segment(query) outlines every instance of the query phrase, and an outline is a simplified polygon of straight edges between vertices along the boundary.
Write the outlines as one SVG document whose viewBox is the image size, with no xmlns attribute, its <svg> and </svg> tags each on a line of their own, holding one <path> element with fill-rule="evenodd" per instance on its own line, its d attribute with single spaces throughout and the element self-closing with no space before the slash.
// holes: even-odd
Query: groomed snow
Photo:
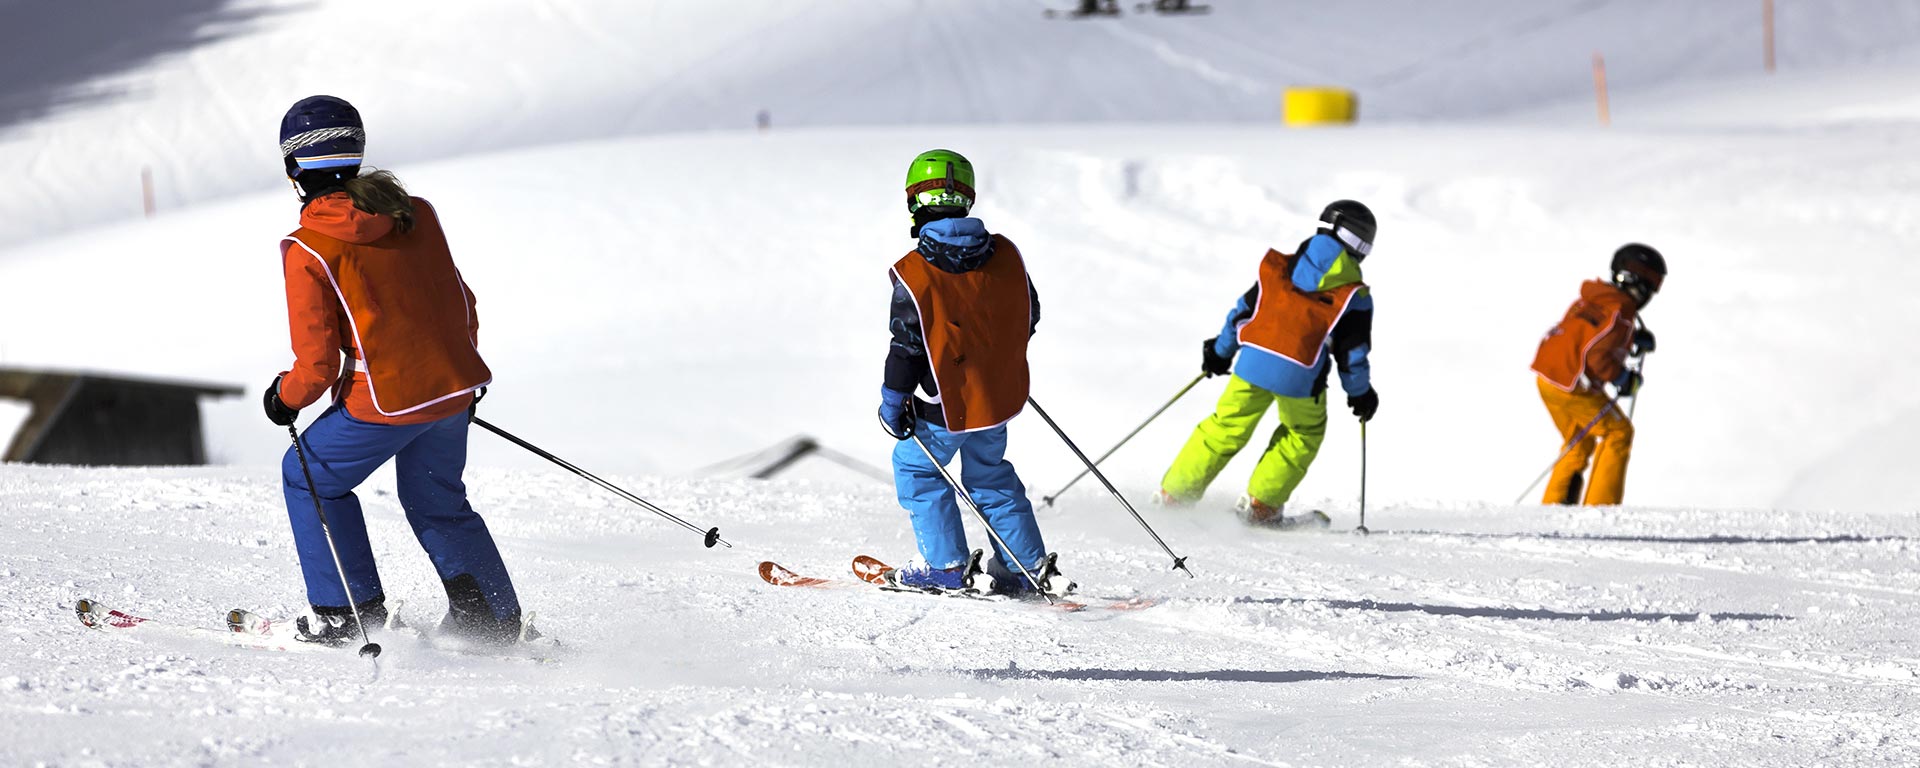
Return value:
<svg viewBox="0 0 1920 768">
<path fill-rule="evenodd" d="M 700 523 L 718 522 L 736 550 L 702 550 L 697 539 L 562 474 L 476 470 L 469 481 L 529 605 L 567 645 L 552 664 L 461 657 L 390 639 L 379 670 L 354 656 L 276 655 L 166 639 L 140 642 L 81 629 L 69 608 L 77 596 L 208 627 L 237 604 L 282 617 L 298 608 L 298 592 L 280 586 L 296 571 L 272 473 L 234 470 L 80 470 L 18 467 L 0 469 L 0 504 L 9 514 L 0 606 L 0 762 L 79 764 L 736 764 L 1407 765 L 1901 765 L 1920 760 L 1920 732 L 1912 727 L 1920 667 L 1911 644 L 1920 601 L 1920 517 L 1639 508 L 1602 511 L 1393 506 L 1368 514 L 1375 535 L 1250 533 L 1217 509 L 1153 517 L 1200 578 L 1181 578 L 1109 501 L 1076 499 L 1042 518 L 1050 542 L 1091 597 L 1157 599 L 1147 610 L 1062 614 L 1035 607 L 847 590 L 771 588 L 752 573 L 763 556 L 818 575 L 841 575 L 854 552 L 902 557 L 912 543 L 891 495 L 875 487 L 615 478 Z M 363 492 L 388 593 L 410 600 L 409 617 L 431 623 L 444 608 L 430 568 L 410 538 L 388 483 Z"/>
</svg>

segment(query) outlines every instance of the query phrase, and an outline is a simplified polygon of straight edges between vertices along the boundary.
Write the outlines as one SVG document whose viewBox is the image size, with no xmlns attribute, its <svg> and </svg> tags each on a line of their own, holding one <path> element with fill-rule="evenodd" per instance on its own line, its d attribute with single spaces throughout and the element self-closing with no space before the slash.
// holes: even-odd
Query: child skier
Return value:
<svg viewBox="0 0 1920 768">
<path fill-rule="evenodd" d="M 975 199 L 973 166 L 961 155 L 948 150 L 931 150 L 913 159 L 906 180 L 907 205 L 919 245 L 892 266 L 891 341 L 885 366 L 879 418 L 884 429 L 899 442 L 892 454 L 898 499 L 910 514 L 922 563 L 886 574 L 890 582 L 909 587 L 954 590 L 971 587 L 969 551 L 955 494 L 922 447 L 944 466 L 957 452 L 963 461 L 962 483 L 1008 550 L 993 546 L 995 556 L 987 568 L 995 592 L 1022 594 L 1066 588 L 1066 579 L 1055 577 L 1024 486 L 1005 454 L 1008 421 L 1023 410 L 1029 389 L 1027 346 L 1040 318 L 1039 302 L 1018 249 L 1005 236 L 989 234 L 980 219 L 967 217 Z M 932 402 L 914 396 L 916 388 L 925 390 Z M 1020 573 L 1022 565 L 1040 584 L 1035 584 Z"/>
<path fill-rule="evenodd" d="M 1532 369 L 1538 375 L 1537 387 L 1561 437 L 1563 451 L 1546 486 L 1542 504 L 1614 505 L 1622 502 L 1626 469 L 1633 439 L 1633 425 L 1618 408 L 1616 399 L 1635 395 L 1641 383 L 1640 371 L 1626 362 L 1654 350 L 1654 334 L 1638 325 L 1638 313 L 1660 289 L 1667 271 L 1663 256 L 1649 246 L 1632 242 L 1618 249 L 1612 258 L 1612 281 L 1590 280 L 1583 284 L 1580 298 L 1573 303 L 1562 320 L 1541 340 Z M 1592 479 L 1581 496 L 1581 475 L 1592 458 Z M 1601 385 L 1611 383 L 1617 394 L 1608 398 Z"/>
<path fill-rule="evenodd" d="M 340 645 L 360 633 L 354 617 L 376 626 L 387 618 L 384 597 L 355 488 L 388 459 L 396 459 L 398 497 L 410 524 L 442 580 L 450 603 L 441 631 L 479 640 L 509 642 L 520 636 L 521 612 L 510 577 L 484 521 L 469 505 L 463 482 L 470 410 L 492 375 L 478 353 L 475 302 L 452 259 L 433 206 L 409 195 L 389 172 L 360 173 L 365 134 L 358 110 L 338 97 L 316 96 L 300 100 L 285 114 L 280 133 L 285 169 L 302 204 L 300 227 L 280 242 L 295 363 L 264 392 L 263 404 L 269 421 L 285 427 L 332 389 L 332 401 L 283 458 L 284 491 L 311 610 L 296 621 L 298 640 Z M 357 606 L 351 606 L 327 538 L 329 532 Z M 324 509 L 326 527 L 316 512 L 315 493 Z"/>
<path fill-rule="evenodd" d="M 1157 502 L 1178 506 L 1195 504 L 1225 465 L 1252 440 L 1256 426 L 1270 404 L 1277 405 L 1280 421 L 1236 509 L 1244 522 L 1254 526 L 1282 528 L 1305 524 L 1326 525 L 1328 518 L 1318 511 L 1291 517 L 1282 515 L 1283 507 L 1310 467 L 1324 438 L 1327 422 L 1326 395 L 1331 357 L 1353 413 L 1364 423 L 1374 417 L 1379 399 L 1370 382 L 1369 354 L 1373 303 L 1359 266 L 1370 253 L 1377 226 L 1370 209 L 1354 200 L 1338 200 L 1323 209 L 1320 228 L 1291 255 L 1270 249 L 1260 265 L 1259 279 L 1231 310 L 1219 335 L 1204 341 L 1202 367 L 1207 376 L 1230 375 L 1215 412 L 1199 424 L 1163 478 Z"/>
</svg>

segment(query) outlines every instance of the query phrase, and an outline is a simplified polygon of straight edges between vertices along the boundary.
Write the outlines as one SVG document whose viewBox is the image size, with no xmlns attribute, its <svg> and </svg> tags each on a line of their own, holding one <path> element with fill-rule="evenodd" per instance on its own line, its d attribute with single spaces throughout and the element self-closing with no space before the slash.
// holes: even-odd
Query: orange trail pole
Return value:
<svg viewBox="0 0 1920 768">
<path fill-rule="evenodd" d="M 1773 0 L 1762 0 L 1763 20 L 1763 51 L 1765 71 L 1772 74 L 1775 70 L 1775 23 L 1774 4 Z"/>
<path fill-rule="evenodd" d="M 152 171 L 150 167 L 143 167 L 141 171 L 142 197 L 144 213 L 147 218 L 153 218 L 156 212 L 156 205 Z"/>
<path fill-rule="evenodd" d="M 1604 126 L 1610 125 L 1610 117 L 1609 102 L 1604 60 L 1602 54 L 1597 51 L 1593 55 L 1593 71 L 1599 123 Z"/>
</svg>

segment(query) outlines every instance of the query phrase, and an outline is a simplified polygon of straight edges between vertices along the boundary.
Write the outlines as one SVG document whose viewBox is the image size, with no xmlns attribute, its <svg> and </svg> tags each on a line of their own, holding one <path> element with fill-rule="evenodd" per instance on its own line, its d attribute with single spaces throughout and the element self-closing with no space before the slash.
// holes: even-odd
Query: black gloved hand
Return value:
<svg viewBox="0 0 1920 768">
<path fill-rule="evenodd" d="M 469 415 L 470 419 L 477 415 L 477 406 L 487 393 L 487 386 L 482 386 L 473 393 L 473 398 L 469 408 Z"/>
<path fill-rule="evenodd" d="M 1628 369 L 1617 379 L 1613 383 L 1616 389 L 1616 397 L 1629 397 L 1636 396 L 1643 383 L 1643 376 L 1636 370 Z"/>
<path fill-rule="evenodd" d="M 1231 374 L 1232 358 L 1219 355 L 1215 346 L 1218 336 L 1203 341 L 1203 351 L 1202 370 L 1207 377 Z"/>
<path fill-rule="evenodd" d="M 1362 423 L 1369 421 L 1376 414 L 1379 404 L 1379 398 L 1375 389 L 1371 388 L 1359 395 L 1349 396 L 1347 400 L 1348 406 Z"/>
<path fill-rule="evenodd" d="M 277 395 L 283 375 L 276 377 L 263 396 L 263 406 L 268 420 L 277 426 L 288 426 L 294 423 L 298 416 L 299 411 L 286 405 Z"/>
<path fill-rule="evenodd" d="M 1638 357 L 1656 350 L 1656 342 L 1654 334 L 1648 329 L 1642 328 L 1635 331 L 1632 337 L 1632 343 L 1631 356 Z"/>
</svg>

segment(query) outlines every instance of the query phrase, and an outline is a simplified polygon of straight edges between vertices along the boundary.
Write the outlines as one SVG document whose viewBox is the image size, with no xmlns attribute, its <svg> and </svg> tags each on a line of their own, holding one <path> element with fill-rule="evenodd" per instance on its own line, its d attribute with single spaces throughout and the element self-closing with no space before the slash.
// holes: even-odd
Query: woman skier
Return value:
<svg viewBox="0 0 1920 768">
<path fill-rule="evenodd" d="M 1235 507 L 1245 523 L 1256 526 L 1282 528 L 1305 524 L 1326 525 L 1329 519 L 1319 511 L 1287 518 L 1281 511 L 1315 459 L 1326 432 L 1326 397 L 1331 357 L 1353 413 L 1364 423 L 1373 417 L 1380 401 L 1370 382 L 1369 354 L 1373 303 L 1359 266 L 1370 253 L 1377 227 L 1372 213 L 1363 203 L 1340 199 L 1323 209 L 1320 228 L 1291 255 L 1270 249 L 1260 265 L 1259 279 L 1231 310 L 1219 335 L 1204 341 L 1202 367 L 1207 376 L 1230 375 L 1215 412 L 1198 425 L 1163 478 L 1157 502 L 1178 507 L 1195 503 L 1227 463 L 1253 439 L 1255 429 L 1270 404 L 1278 407 L 1280 423 L 1254 470 L 1246 493 Z"/>
<path fill-rule="evenodd" d="M 1652 247 L 1631 242 L 1617 250 L 1611 261 L 1612 281 L 1588 280 L 1564 317 L 1540 342 L 1532 369 L 1537 375 L 1537 388 L 1561 438 L 1562 454 L 1550 473 L 1542 504 L 1612 505 L 1621 503 L 1634 433 L 1633 425 L 1618 407 L 1617 398 L 1635 396 L 1642 381 L 1638 368 L 1627 362 L 1654 350 L 1654 334 L 1639 325 L 1638 314 L 1660 289 L 1666 275 L 1665 259 Z M 1582 495 L 1582 474 L 1592 459 L 1592 478 Z M 1607 397 L 1601 385 L 1613 385 L 1616 395 Z"/>
<path fill-rule="evenodd" d="M 286 454 L 283 463 L 284 492 L 311 611 L 296 621 L 298 640 L 339 646 L 361 633 L 356 618 L 374 627 L 385 621 L 387 610 L 355 487 L 391 458 L 396 461 L 398 497 L 408 521 L 444 584 L 450 605 L 440 631 L 472 639 L 510 643 L 521 635 L 521 610 L 510 577 L 484 521 L 469 505 L 463 481 L 470 411 L 492 376 L 478 352 L 475 298 L 456 268 L 433 207 L 423 199 L 409 196 L 391 172 L 360 170 L 366 135 L 357 109 L 335 96 L 314 96 L 298 101 L 284 116 L 279 135 L 285 168 L 301 202 L 300 227 L 280 242 L 294 364 L 275 379 L 262 398 L 268 420 L 290 429 L 299 412 L 331 392 L 331 402 Z"/>
<path fill-rule="evenodd" d="M 884 429 L 899 442 L 892 454 L 898 499 L 909 512 L 923 563 L 886 574 L 895 585 L 953 591 L 971 587 L 971 561 L 955 493 L 921 446 L 943 465 L 960 454 L 964 487 L 1010 552 L 994 546 L 995 556 L 986 569 L 996 593 L 1064 592 L 1069 583 L 1053 571 L 1023 483 L 1005 457 L 1008 421 L 1023 410 L 1028 393 L 1027 344 L 1040 318 L 1039 302 L 1018 249 L 1004 236 L 988 233 L 980 219 L 967 217 L 975 200 L 973 167 L 963 155 L 947 150 L 931 150 L 914 158 L 904 186 L 918 246 L 892 267 L 891 342 L 885 366 L 879 418 Z M 914 396 L 915 389 L 925 390 L 931 402 Z M 1022 567 L 1041 583 L 1035 584 L 1020 573 Z"/>
</svg>

